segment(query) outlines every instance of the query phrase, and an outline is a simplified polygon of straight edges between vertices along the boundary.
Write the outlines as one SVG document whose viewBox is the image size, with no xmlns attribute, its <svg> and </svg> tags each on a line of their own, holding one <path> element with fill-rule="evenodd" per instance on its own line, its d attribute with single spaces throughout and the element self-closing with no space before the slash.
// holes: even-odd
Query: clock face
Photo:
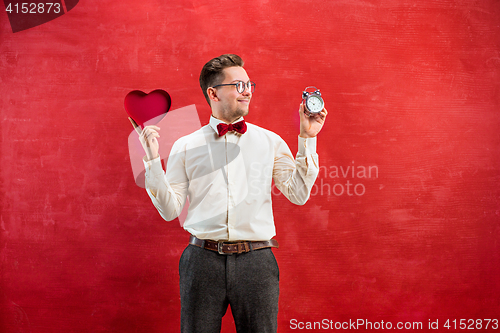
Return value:
<svg viewBox="0 0 500 333">
<path fill-rule="evenodd" d="M 309 112 L 314 113 L 320 113 L 323 108 L 323 101 L 319 96 L 311 95 L 306 101 L 306 106 Z"/>
</svg>

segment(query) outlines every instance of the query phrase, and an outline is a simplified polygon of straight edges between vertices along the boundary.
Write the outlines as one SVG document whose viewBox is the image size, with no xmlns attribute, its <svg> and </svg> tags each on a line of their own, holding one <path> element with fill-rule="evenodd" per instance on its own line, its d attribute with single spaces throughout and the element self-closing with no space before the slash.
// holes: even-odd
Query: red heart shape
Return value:
<svg viewBox="0 0 500 333">
<path fill-rule="evenodd" d="M 165 91 L 161 89 L 157 89 L 147 94 L 139 90 L 135 90 L 130 92 L 126 95 L 124 103 L 125 109 L 129 116 L 139 125 L 143 127 L 145 122 L 157 117 L 156 123 L 160 121 L 163 117 L 169 110 L 171 106 L 171 99 L 169 94 Z"/>
</svg>

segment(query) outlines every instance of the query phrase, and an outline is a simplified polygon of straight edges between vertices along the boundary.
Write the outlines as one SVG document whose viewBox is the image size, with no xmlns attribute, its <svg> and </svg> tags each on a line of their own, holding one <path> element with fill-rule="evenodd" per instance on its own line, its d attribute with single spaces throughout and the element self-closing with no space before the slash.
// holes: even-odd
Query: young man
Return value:
<svg viewBox="0 0 500 333">
<path fill-rule="evenodd" d="M 210 60 L 203 68 L 200 75 L 200 86 L 212 110 L 209 124 L 175 142 L 168 159 L 166 174 L 162 168 L 158 149 L 159 127 L 146 125 L 139 137 L 147 155 L 144 159 L 146 170 L 146 189 L 153 203 L 163 218 L 169 221 L 179 216 L 187 197 L 189 201 L 188 215 L 183 226 L 191 235 L 190 243 L 181 256 L 179 266 L 181 306 L 181 332 L 220 332 L 222 318 L 230 304 L 238 333 L 249 332 L 260 333 L 277 332 L 279 281 L 279 270 L 271 248 L 277 247 L 271 202 L 272 179 L 281 192 L 293 203 L 301 205 L 307 201 L 319 170 L 316 148 L 316 136 L 323 126 L 327 113 L 326 108 L 316 115 L 308 114 L 302 103 L 299 108 L 300 120 L 299 150 L 295 160 L 286 143 L 275 133 L 244 121 L 243 117 L 247 115 L 255 84 L 251 82 L 244 68 L 242 59 L 238 55 L 228 54 Z"/>
</svg>

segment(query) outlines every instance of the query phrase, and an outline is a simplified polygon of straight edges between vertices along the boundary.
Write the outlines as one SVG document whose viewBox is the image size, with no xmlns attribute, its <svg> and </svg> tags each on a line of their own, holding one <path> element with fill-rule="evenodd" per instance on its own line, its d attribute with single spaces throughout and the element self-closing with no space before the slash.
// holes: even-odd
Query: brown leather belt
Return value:
<svg viewBox="0 0 500 333">
<path fill-rule="evenodd" d="M 199 239 L 192 235 L 191 235 L 189 243 L 196 246 L 217 252 L 220 254 L 228 254 L 226 255 L 244 253 L 265 248 L 273 247 L 278 248 L 279 246 L 277 241 L 273 239 L 266 241 L 247 241 L 233 242 L 221 241 L 205 240 Z"/>
</svg>

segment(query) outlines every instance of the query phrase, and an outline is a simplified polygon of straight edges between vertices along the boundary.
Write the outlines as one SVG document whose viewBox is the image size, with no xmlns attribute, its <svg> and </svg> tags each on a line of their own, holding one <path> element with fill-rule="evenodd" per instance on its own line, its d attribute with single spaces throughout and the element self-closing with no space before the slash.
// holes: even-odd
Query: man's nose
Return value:
<svg viewBox="0 0 500 333">
<path fill-rule="evenodd" d="M 246 84 L 245 87 L 245 88 L 242 94 L 242 95 L 247 96 L 251 96 L 252 94 L 251 89 L 252 89 L 251 85 L 249 88 Z"/>
</svg>

